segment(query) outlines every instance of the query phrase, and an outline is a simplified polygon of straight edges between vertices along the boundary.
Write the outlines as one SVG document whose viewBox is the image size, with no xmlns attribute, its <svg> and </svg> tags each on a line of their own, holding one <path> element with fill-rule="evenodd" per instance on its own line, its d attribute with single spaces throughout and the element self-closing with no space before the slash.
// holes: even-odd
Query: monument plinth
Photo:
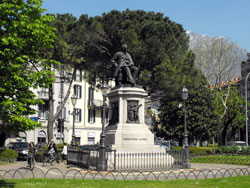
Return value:
<svg viewBox="0 0 250 188">
<path fill-rule="evenodd" d="M 110 110 L 109 125 L 105 129 L 106 141 L 106 145 L 110 145 L 112 149 L 116 149 L 118 151 L 141 152 L 157 152 L 164 151 L 158 146 L 154 144 L 154 136 L 145 123 L 145 98 L 147 95 L 146 91 L 142 88 L 138 86 L 128 87 L 121 85 L 111 89 L 113 90 L 108 94 Z"/>
</svg>

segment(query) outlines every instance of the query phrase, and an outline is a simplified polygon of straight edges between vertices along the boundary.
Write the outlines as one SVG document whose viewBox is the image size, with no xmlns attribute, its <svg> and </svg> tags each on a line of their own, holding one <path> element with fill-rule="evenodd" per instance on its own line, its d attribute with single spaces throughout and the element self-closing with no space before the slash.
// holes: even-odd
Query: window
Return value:
<svg viewBox="0 0 250 188">
<path fill-rule="evenodd" d="M 89 105 L 92 105 L 94 98 L 94 88 L 90 87 L 89 88 Z"/>
<path fill-rule="evenodd" d="M 76 69 L 74 77 L 74 80 L 80 82 L 82 81 L 82 70 L 80 69 Z"/>
<path fill-rule="evenodd" d="M 91 109 L 89 110 L 88 111 L 88 122 L 91 123 L 95 123 L 95 110 Z"/>
<path fill-rule="evenodd" d="M 95 138 L 93 137 L 88 137 L 88 145 L 94 145 L 95 143 Z"/>
<path fill-rule="evenodd" d="M 40 104 L 38 107 L 38 117 L 41 119 L 48 119 L 48 115 L 49 111 L 48 113 L 49 106 L 47 101 L 45 104 Z"/>
<path fill-rule="evenodd" d="M 44 131 L 40 131 L 38 134 L 38 143 L 46 143 L 46 133 Z"/>
<path fill-rule="evenodd" d="M 63 111 L 59 114 L 58 119 L 66 119 L 66 107 L 65 107 L 61 110 Z M 59 106 L 57 106 L 57 112 L 59 110 Z M 61 117 L 61 115 L 62 115 L 62 116 Z"/>
<path fill-rule="evenodd" d="M 95 85 L 96 83 L 96 76 L 93 74 L 89 74 L 89 84 L 91 85 Z"/>
<path fill-rule="evenodd" d="M 76 108 L 74 109 L 75 111 L 75 122 L 81 122 L 81 109 Z"/>
<path fill-rule="evenodd" d="M 88 132 L 88 145 L 94 145 L 95 143 L 95 133 L 93 132 Z"/>
<path fill-rule="evenodd" d="M 81 89 L 82 89 L 80 85 L 74 85 L 74 94 L 77 98 L 81 98 Z"/>
</svg>

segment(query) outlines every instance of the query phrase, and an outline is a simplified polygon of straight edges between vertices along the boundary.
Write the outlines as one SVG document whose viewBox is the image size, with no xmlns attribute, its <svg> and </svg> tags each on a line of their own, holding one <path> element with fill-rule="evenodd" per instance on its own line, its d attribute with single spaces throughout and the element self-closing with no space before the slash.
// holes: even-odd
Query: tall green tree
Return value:
<svg viewBox="0 0 250 188">
<path fill-rule="evenodd" d="M 244 99 L 241 99 L 240 94 L 239 96 L 239 91 L 236 86 L 231 86 L 230 88 L 226 87 L 222 88 L 221 90 L 216 92 L 215 100 L 216 108 L 216 114 L 220 117 L 218 123 L 217 131 L 218 135 L 217 140 L 218 138 L 218 144 L 221 145 L 225 145 L 226 142 L 229 137 L 230 133 L 236 128 L 240 128 L 244 126 L 245 117 L 244 114 L 244 107 L 245 109 L 244 103 Z M 221 97 L 227 98 L 227 102 L 226 105 L 221 104 Z M 223 114 L 224 113 L 223 119 L 222 117 L 221 119 L 221 114 Z M 228 89 L 230 89 L 230 93 L 228 95 Z M 227 108 L 225 113 L 225 106 Z"/>
<path fill-rule="evenodd" d="M 179 89 L 183 86 L 184 82 L 192 82 L 191 78 L 199 73 L 193 69 L 193 62 L 194 58 L 191 52 L 188 51 L 188 38 L 185 31 L 181 25 L 171 21 L 168 17 L 164 17 L 161 13 L 148 12 L 140 10 L 135 11 L 127 10 L 121 12 L 114 10 L 108 13 L 105 13 L 101 16 L 93 18 L 91 21 L 91 31 L 88 35 L 91 40 L 87 45 L 85 56 L 86 58 L 86 66 L 89 70 L 93 69 L 97 75 L 103 75 L 104 69 L 110 64 L 110 60 L 116 51 L 120 50 L 122 44 L 125 43 L 128 45 L 128 52 L 130 53 L 135 64 L 139 69 L 140 80 L 137 83 L 142 85 L 147 88 L 149 93 L 168 90 L 168 94 L 174 96 Z M 107 71 L 106 77 L 110 77 L 111 73 Z"/>
<path fill-rule="evenodd" d="M 47 15 L 43 15 L 44 11 L 41 7 L 42 0 L 0 0 L 0 52 L 0 104 L 0 128 L 2 131 L 15 133 L 32 129 L 40 124 L 28 118 L 28 115 L 31 115 L 35 113 L 33 106 L 44 103 L 40 100 L 37 100 L 32 90 L 43 86 L 48 87 L 54 80 L 52 77 L 53 74 L 50 70 L 50 63 L 45 60 L 41 64 L 40 50 L 46 48 L 53 48 L 52 43 L 55 36 L 53 29 L 49 24 L 53 19 L 53 17 Z M 43 65 L 43 69 L 39 68 Z"/>
<path fill-rule="evenodd" d="M 201 142 L 209 139 L 216 135 L 217 127 L 218 117 L 215 112 L 216 107 L 214 103 L 214 94 L 204 76 L 202 76 L 200 84 L 195 88 L 188 89 L 189 91 L 188 99 L 186 100 L 187 120 L 187 126 L 189 141 L 190 142 L 198 141 Z M 183 101 L 181 97 L 181 90 L 179 94 L 174 101 L 167 98 L 162 100 L 161 112 L 160 116 L 161 122 L 160 120 L 161 127 L 163 134 L 161 135 L 169 139 L 178 139 L 181 144 L 183 139 L 184 125 L 184 116 Z"/>
</svg>

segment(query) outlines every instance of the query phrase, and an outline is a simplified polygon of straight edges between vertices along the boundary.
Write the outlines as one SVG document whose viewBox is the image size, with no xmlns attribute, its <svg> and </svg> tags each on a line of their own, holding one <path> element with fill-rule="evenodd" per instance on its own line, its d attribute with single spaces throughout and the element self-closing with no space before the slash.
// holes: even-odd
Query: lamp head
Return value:
<svg viewBox="0 0 250 188">
<path fill-rule="evenodd" d="M 187 100 L 188 96 L 188 91 L 186 87 L 184 85 L 182 92 L 182 98 L 183 100 Z"/>
<path fill-rule="evenodd" d="M 101 87 L 102 94 L 105 98 L 107 95 L 107 93 L 109 88 L 106 81 L 103 81 L 103 83 Z"/>
<path fill-rule="evenodd" d="M 74 107 L 76 105 L 77 101 L 77 96 L 73 95 L 71 97 L 71 101 Z"/>
</svg>

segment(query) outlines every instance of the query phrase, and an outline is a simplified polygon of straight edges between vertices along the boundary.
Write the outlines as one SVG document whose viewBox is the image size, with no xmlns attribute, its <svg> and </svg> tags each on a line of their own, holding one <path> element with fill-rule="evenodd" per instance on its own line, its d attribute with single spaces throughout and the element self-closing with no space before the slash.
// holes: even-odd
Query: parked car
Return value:
<svg viewBox="0 0 250 188">
<path fill-rule="evenodd" d="M 228 142 L 227 141 L 226 146 L 237 146 L 239 148 L 239 152 L 243 151 L 242 150 L 242 147 L 246 146 L 246 142 L 242 141 L 231 141 L 233 142 Z"/>
<path fill-rule="evenodd" d="M 159 147 L 163 148 L 167 150 L 171 150 L 172 148 L 172 146 L 171 146 L 169 141 L 161 141 L 157 140 L 156 139 L 155 144 L 161 146 Z"/>
<path fill-rule="evenodd" d="M 95 145 L 81 145 L 80 144 L 79 149 L 84 150 L 95 150 L 100 147 L 99 146 L 98 144 L 93 144 Z"/>
<path fill-rule="evenodd" d="M 16 151 L 18 154 L 18 160 L 26 160 L 28 156 L 28 144 L 29 146 L 28 142 L 11 142 L 13 143 L 9 143 L 7 146 L 8 149 L 12 149 Z"/>
</svg>

